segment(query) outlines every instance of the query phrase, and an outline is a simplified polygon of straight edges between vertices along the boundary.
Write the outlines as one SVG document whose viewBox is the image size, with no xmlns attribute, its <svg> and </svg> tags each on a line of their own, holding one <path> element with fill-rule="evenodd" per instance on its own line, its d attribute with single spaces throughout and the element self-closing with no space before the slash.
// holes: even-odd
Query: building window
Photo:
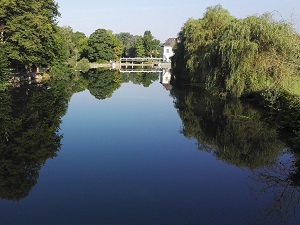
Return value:
<svg viewBox="0 0 300 225">
<path fill-rule="evenodd" d="M 166 49 L 166 53 L 169 53 L 169 49 Z"/>
</svg>

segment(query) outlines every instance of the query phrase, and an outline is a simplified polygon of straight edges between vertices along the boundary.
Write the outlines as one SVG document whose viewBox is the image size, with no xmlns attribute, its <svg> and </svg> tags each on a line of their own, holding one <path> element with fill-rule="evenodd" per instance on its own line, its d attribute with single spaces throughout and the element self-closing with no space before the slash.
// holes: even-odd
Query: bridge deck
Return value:
<svg viewBox="0 0 300 225">
<path fill-rule="evenodd" d="M 162 62 L 163 60 L 163 58 L 120 58 L 120 63 L 133 62 Z"/>
</svg>

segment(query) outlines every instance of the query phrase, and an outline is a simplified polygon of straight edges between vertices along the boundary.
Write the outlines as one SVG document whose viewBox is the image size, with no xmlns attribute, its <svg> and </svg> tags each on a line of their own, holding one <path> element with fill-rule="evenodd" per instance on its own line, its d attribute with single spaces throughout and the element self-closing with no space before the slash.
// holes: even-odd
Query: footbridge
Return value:
<svg viewBox="0 0 300 225">
<path fill-rule="evenodd" d="M 157 66 L 161 63 L 163 63 L 163 58 L 151 58 L 153 57 L 145 58 L 140 58 L 136 57 L 138 58 L 120 58 L 119 62 L 119 66 L 122 67 L 126 67 L 124 68 L 131 67 L 150 67 Z"/>
</svg>

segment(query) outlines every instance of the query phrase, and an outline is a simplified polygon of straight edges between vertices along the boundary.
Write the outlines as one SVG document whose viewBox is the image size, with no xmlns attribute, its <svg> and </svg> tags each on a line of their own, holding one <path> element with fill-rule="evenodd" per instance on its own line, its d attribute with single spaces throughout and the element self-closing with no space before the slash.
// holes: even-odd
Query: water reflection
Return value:
<svg viewBox="0 0 300 225">
<path fill-rule="evenodd" d="M 166 69 L 164 69 L 161 71 L 160 78 L 160 83 L 164 84 L 162 85 L 170 84 L 171 80 L 171 75 L 170 68 Z"/>
<path fill-rule="evenodd" d="M 171 75 L 170 68 L 166 68 L 162 69 L 162 70 L 160 74 L 160 82 L 168 92 L 169 91 L 172 89 L 171 80 L 172 76 Z"/>
<path fill-rule="evenodd" d="M 103 99 L 111 97 L 114 91 L 118 89 L 123 82 L 130 82 L 148 87 L 152 83 L 158 79 L 158 73 L 121 73 L 115 70 L 96 69 L 82 75 L 78 73 L 71 76 L 64 76 L 64 78 L 47 85 L 22 85 L 7 91 L 0 92 L 0 198 L 10 200 L 19 200 L 26 197 L 37 182 L 39 176 L 39 172 L 47 159 L 55 157 L 60 148 L 62 136 L 58 132 L 61 118 L 66 112 L 68 103 L 72 95 L 76 92 L 88 89 L 92 95 L 99 99 Z"/>
<path fill-rule="evenodd" d="M 67 74 L 61 77 L 56 78 L 43 84 L 33 85 L 20 85 L 5 91 L 0 91 L 0 198 L 10 200 L 19 200 L 26 197 L 37 182 L 41 168 L 49 158 L 55 157 L 60 148 L 61 144 L 62 135 L 59 134 L 59 128 L 61 121 L 61 117 L 65 115 L 68 107 L 68 102 L 73 94 L 87 89 L 89 84 L 82 74 Z M 93 81 L 93 75 L 89 79 Z"/>
<path fill-rule="evenodd" d="M 26 197 L 32 188 L 37 182 L 40 169 L 47 159 L 55 157 L 60 147 L 61 136 L 58 132 L 61 117 L 65 112 L 67 107 L 66 102 L 61 95 L 57 95 L 54 90 L 41 87 L 34 86 L 30 87 L 23 87 L 17 88 L 4 92 L 0 92 L 0 184 L 0 198 L 10 200 L 19 200 Z"/>
<path fill-rule="evenodd" d="M 88 85 L 86 87 L 95 98 L 102 100 L 107 98 L 111 98 L 114 92 L 119 88 L 120 88 L 122 83 L 126 83 L 131 82 L 138 85 L 142 85 L 145 87 L 149 87 L 153 82 L 158 81 L 159 71 L 150 71 L 145 69 L 141 70 L 125 69 L 121 71 L 117 70 L 108 70 L 104 68 L 95 69 L 91 70 L 83 75 L 85 80 L 87 80 Z"/>
<path fill-rule="evenodd" d="M 152 83 L 158 80 L 159 74 L 158 72 L 137 72 L 131 73 L 133 72 L 128 73 L 124 72 L 126 73 L 122 73 L 123 83 L 125 83 L 132 82 L 133 84 L 142 85 L 145 87 L 149 87 Z"/>
<path fill-rule="evenodd" d="M 201 91 L 196 87 L 187 87 L 180 89 L 172 89 L 171 94 L 174 98 L 174 104 L 177 109 L 182 121 L 182 127 L 180 131 L 186 138 L 196 138 L 199 150 L 211 153 L 218 159 L 241 168 L 245 168 L 252 172 L 251 179 L 256 182 L 251 183 L 250 188 L 256 194 L 262 194 L 257 198 L 265 198 L 267 203 L 262 209 L 260 213 L 262 217 L 253 218 L 253 224 L 295 224 L 299 217 L 300 203 L 300 170 L 300 157 L 292 149 L 287 147 L 287 142 L 282 141 L 276 125 L 267 123 L 263 118 L 263 112 L 256 109 L 246 102 L 241 101 L 236 99 L 232 100 L 226 100 L 212 97 Z"/>
<path fill-rule="evenodd" d="M 212 97 L 200 92 L 197 88 L 191 88 L 183 90 L 172 89 L 171 93 L 174 97 L 175 101 L 175 105 L 182 120 L 183 126 L 181 131 L 187 138 L 196 138 L 199 145 L 199 150 L 211 152 L 219 159 L 240 167 L 246 167 L 253 170 L 261 166 L 268 165 L 272 163 L 276 157 L 280 155 L 285 144 L 278 139 L 276 127 L 269 125 L 261 120 L 261 114 L 247 103 L 239 100 L 227 100 L 227 101 Z"/>
<path fill-rule="evenodd" d="M 254 182 L 250 187 L 257 198 L 268 196 L 268 200 L 266 206 L 263 208 L 261 210 L 260 216 L 254 219 L 256 224 L 299 224 L 299 209 L 300 195 L 299 180 L 298 178 L 295 184 L 294 176 L 299 173 L 296 165 L 298 161 L 293 154 L 285 154 L 281 157 L 277 158 L 275 162 L 271 165 L 267 166 L 263 166 L 259 168 L 252 173 L 251 177 Z"/>
<path fill-rule="evenodd" d="M 115 90 L 117 90 L 121 85 L 122 81 L 122 77 L 119 72 L 115 70 L 111 70 L 103 69 L 99 68 L 101 69 L 97 69 L 91 70 L 87 73 L 84 76 L 88 83 L 87 89 L 89 90 L 92 95 L 96 98 L 100 100 L 108 98 L 110 98 Z"/>
</svg>

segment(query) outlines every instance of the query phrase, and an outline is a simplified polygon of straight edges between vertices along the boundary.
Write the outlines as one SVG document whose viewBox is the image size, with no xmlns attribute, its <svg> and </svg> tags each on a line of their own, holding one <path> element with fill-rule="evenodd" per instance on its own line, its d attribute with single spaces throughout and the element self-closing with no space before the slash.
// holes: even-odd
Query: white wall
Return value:
<svg viewBox="0 0 300 225">
<path fill-rule="evenodd" d="M 169 62 L 170 62 L 170 57 L 174 55 L 174 53 L 171 46 L 164 46 L 163 49 L 163 56 L 162 56 L 164 60 L 164 61 Z"/>
</svg>

